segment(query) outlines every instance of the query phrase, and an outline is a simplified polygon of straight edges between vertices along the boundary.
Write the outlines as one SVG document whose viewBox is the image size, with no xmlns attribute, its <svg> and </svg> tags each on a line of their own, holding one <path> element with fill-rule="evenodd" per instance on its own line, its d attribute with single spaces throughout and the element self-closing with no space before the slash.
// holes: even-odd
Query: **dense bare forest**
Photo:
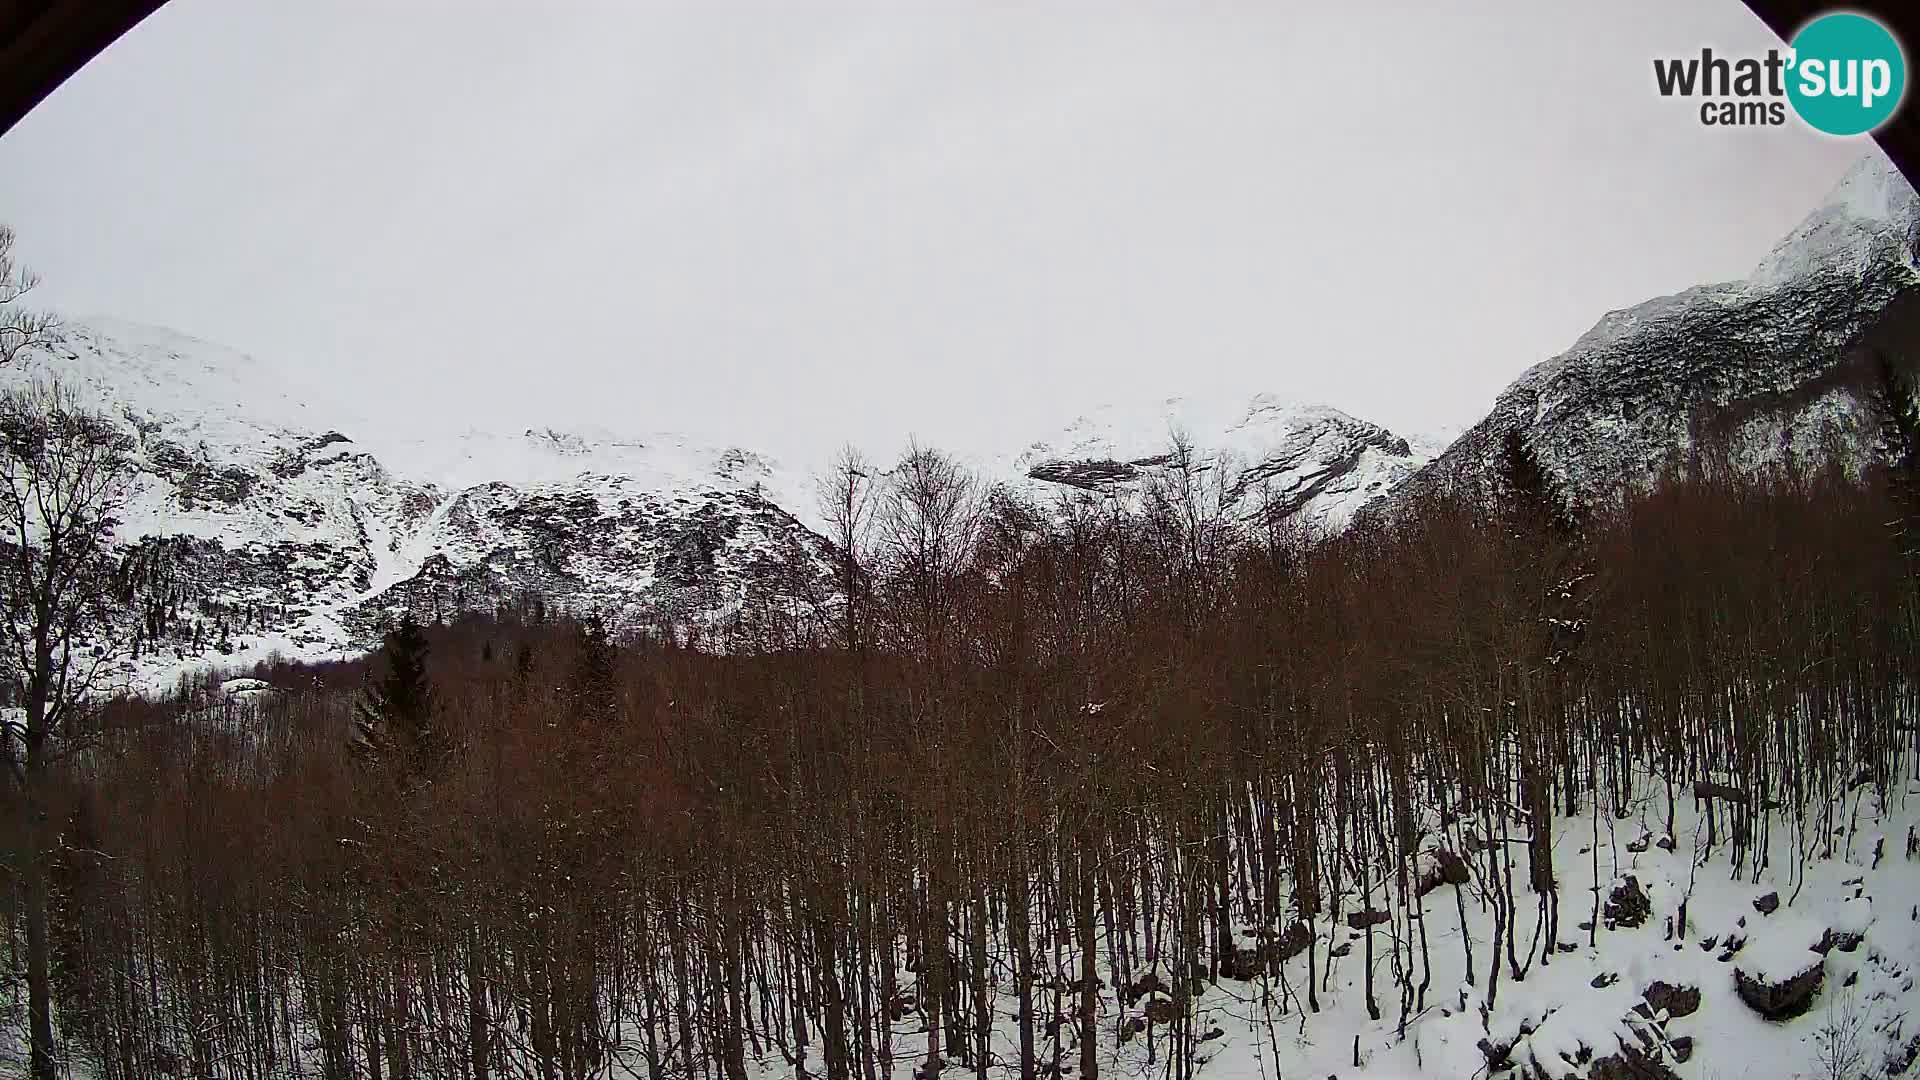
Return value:
<svg viewBox="0 0 1920 1080">
<path fill-rule="evenodd" d="M 397 625 L 382 652 L 359 666 L 261 668 L 278 691 L 120 702 L 89 715 L 94 738 L 53 766 L 35 798 L 54 841 L 42 840 L 16 784 L 6 793 L 8 980 L 24 977 L 23 852 L 47 844 L 52 995 L 64 1062 L 100 1077 L 575 1078 L 614 1075 L 741 1080 L 770 1061 L 831 1080 L 964 1074 L 1096 1078 L 1112 1047 L 1129 1044 L 1171 1080 L 1190 1078 L 1213 1031 L 1194 1007 L 1205 987 L 1236 982 L 1267 1025 L 1311 1031 L 1335 956 L 1322 926 L 1359 931 L 1365 1010 L 1402 1031 L 1448 997 L 1431 898 L 1459 919 L 1444 959 L 1491 1001 L 1619 921 L 1602 891 L 1563 892 L 1552 830 L 1602 834 L 1637 805 L 1700 812 L 1732 875 L 1757 879 L 1777 836 L 1795 836 L 1804 876 L 1839 842 L 1827 816 L 1853 792 L 1904 799 L 1916 736 L 1915 423 L 1904 404 L 1885 417 L 1896 466 L 1864 477 L 1796 471 L 1741 479 L 1705 460 L 1613 509 L 1576 513 L 1522 443 L 1510 445 L 1500 507 L 1436 500 L 1314 543 L 1223 513 L 1224 468 L 1192 462 L 1127 508 L 1088 500 L 1025 507 L 980 487 L 950 458 L 918 448 L 884 471 L 850 458 L 825 484 L 845 601 L 824 617 L 750 604 L 720 641 L 512 606 L 443 626 Z M 1465 935 L 1470 910 L 1493 921 L 1491 938 Z"/>
</svg>

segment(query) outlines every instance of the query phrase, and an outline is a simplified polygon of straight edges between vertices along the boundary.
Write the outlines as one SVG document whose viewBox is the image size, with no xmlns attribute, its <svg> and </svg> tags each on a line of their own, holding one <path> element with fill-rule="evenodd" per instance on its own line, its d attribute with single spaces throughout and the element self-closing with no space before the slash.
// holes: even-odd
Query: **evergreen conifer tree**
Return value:
<svg viewBox="0 0 1920 1080">
<path fill-rule="evenodd" d="M 579 716 L 595 727 L 611 724 L 618 715 L 617 652 L 610 633 L 599 615 L 593 615 L 581 626 L 578 633 L 570 690 Z"/>
<path fill-rule="evenodd" d="M 1888 452 L 1887 475 L 1889 489 L 1900 512 L 1892 524 L 1904 552 L 1910 559 L 1920 552 L 1920 545 L 1914 538 L 1916 512 L 1920 507 L 1920 400 L 1916 400 L 1913 376 L 1901 369 L 1891 356 L 1883 352 L 1875 358 L 1876 393 L 1881 417 L 1881 432 Z"/>
<path fill-rule="evenodd" d="M 397 766 L 408 780 L 435 780 L 445 763 L 449 749 L 435 723 L 436 701 L 426 668 L 429 646 L 421 625 L 409 613 L 384 637 L 383 648 L 388 670 L 382 678 L 370 681 L 363 692 L 356 724 L 357 745 L 368 757 Z"/>
<path fill-rule="evenodd" d="M 1506 518 L 1523 534 L 1568 539 L 1579 530 L 1578 516 L 1531 443 L 1517 427 L 1504 433 L 1498 464 Z"/>
</svg>

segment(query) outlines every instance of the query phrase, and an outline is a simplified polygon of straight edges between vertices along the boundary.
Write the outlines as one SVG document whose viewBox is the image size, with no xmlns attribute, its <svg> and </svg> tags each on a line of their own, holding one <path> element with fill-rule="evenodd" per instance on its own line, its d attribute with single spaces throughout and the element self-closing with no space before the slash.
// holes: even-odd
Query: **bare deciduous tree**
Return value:
<svg viewBox="0 0 1920 1080">
<path fill-rule="evenodd" d="M 6 607 L 7 674 L 22 711 L 5 723 L 5 749 L 11 775 L 24 794 L 30 840 L 25 865 L 32 1072 L 34 1080 L 53 1080 L 56 1073 L 50 1003 L 48 928 L 48 872 L 52 835 L 42 791 L 50 766 L 88 743 L 98 680 L 115 651 L 111 630 L 116 562 L 111 547 L 112 533 L 133 473 L 127 437 L 104 418 L 87 410 L 58 383 L 37 383 L 0 392 L 0 584 Z"/>
<path fill-rule="evenodd" d="M 1920 596 L 1885 478 L 1675 476 L 1550 538 L 1551 500 L 1506 509 L 1435 496 L 1374 527 L 1299 539 L 1231 496 L 1241 479 L 1176 447 L 1144 487 L 1026 507 L 925 450 L 871 482 L 854 460 L 823 484 L 829 535 L 857 558 L 839 568 L 859 602 L 854 649 L 811 639 L 723 649 L 639 634 L 618 643 L 621 663 L 580 662 L 579 628 L 534 602 L 420 631 L 433 648 L 437 724 L 462 752 L 405 795 L 340 752 L 366 664 L 261 664 L 254 673 L 280 687 L 227 726 L 155 701 L 113 701 L 111 730 L 142 735 L 58 768 L 52 979 L 65 1055 L 105 1080 L 158 1076 L 495 1077 L 579 1080 L 644 1069 L 650 1080 L 742 1080 L 782 1059 L 801 1080 L 886 1080 L 910 1056 L 920 1077 L 1201 1076 L 1226 1010 L 1263 1024 L 1276 1073 L 1296 1071 L 1280 1025 L 1325 1033 L 1323 1013 L 1365 1004 L 1384 1035 L 1395 992 L 1405 1037 L 1440 979 L 1468 978 L 1458 1009 L 1507 1007 L 1536 964 L 1560 967 L 1554 873 L 1592 869 L 1590 945 L 1651 916 L 1639 886 L 1608 888 L 1636 851 L 1672 845 L 1674 789 L 1698 793 L 1694 868 L 1749 878 L 1765 865 L 1768 827 L 1792 829 L 1803 882 L 1912 777 L 1920 702 Z M 1655 814 L 1665 786 L 1668 836 L 1613 834 L 1618 821 Z M 1458 915 L 1458 945 L 1428 950 L 1426 923 Z M 1850 1069 L 1859 1061 L 1841 1021 L 1821 1053 Z M 1548 862 L 1550 836 L 1587 843 L 1589 859 Z M 1862 994 L 1869 1025 L 1900 1024 L 1895 1005 Z"/>
<path fill-rule="evenodd" d="M 13 253 L 15 234 L 6 225 L 0 225 L 0 365 L 8 364 L 25 349 L 44 343 L 58 326 L 57 320 L 49 313 L 26 308 L 21 299 L 39 284 L 39 277 L 27 268 L 18 264 Z"/>
<path fill-rule="evenodd" d="M 844 602 L 842 644 L 850 650 L 858 650 L 863 640 L 861 628 L 865 614 L 862 599 L 867 571 L 863 561 L 870 539 L 874 516 L 873 473 L 864 456 L 849 445 L 842 452 L 829 473 L 819 479 L 817 497 L 829 531 L 828 538 L 836 548 L 838 583 Z"/>
<path fill-rule="evenodd" d="M 892 472 L 876 513 L 879 548 L 886 570 L 903 597 L 910 626 L 905 627 L 909 641 L 926 655 L 939 659 L 951 626 L 956 584 L 972 563 L 985 508 L 979 483 L 962 465 L 942 452 L 912 444 Z"/>
</svg>

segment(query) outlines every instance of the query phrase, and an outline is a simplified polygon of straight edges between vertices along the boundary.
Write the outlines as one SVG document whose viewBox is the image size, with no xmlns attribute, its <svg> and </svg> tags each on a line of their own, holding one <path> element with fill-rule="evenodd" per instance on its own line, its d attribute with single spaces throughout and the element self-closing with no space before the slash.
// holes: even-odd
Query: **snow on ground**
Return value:
<svg viewBox="0 0 1920 1080">
<path fill-rule="evenodd" d="M 1662 1059 L 1684 1080 L 1824 1077 L 1820 1038 L 1850 1014 L 1860 1017 L 1858 1047 L 1873 1076 L 1920 1044 L 1920 915 L 1920 860 L 1905 857 L 1904 836 L 1920 822 L 1920 797 L 1897 797 L 1883 818 L 1869 795 L 1835 813 L 1832 858 L 1812 858 L 1803 877 L 1793 853 L 1797 842 L 1820 854 L 1816 826 L 1797 839 L 1790 824 L 1776 823 L 1766 871 L 1732 876 L 1723 817 L 1718 850 L 1705 851 L 1705 823 L 1684 793 L 1675 812 L 1675 851 L 1641 841 L 1665 836 L 1665 788 L 1648 787 L 1624 821 L 1580 815 L 1555 821 L 1554 857 L 1560 883 L 1563 951 L 1516 981 L 1504 963 L 1491 1007 L 1486 979 L 1492 923 L 1467 886 L 1467 927 L 1477 970 L 1469 985 L 1453 888 L 1442 884 L 1422 900 L 1434 973 L 1424 1009 L 1412 1016 L 1402 1039 L 1387 926 L 1360 932 L 1321 921 L 1316 927 L 1323 989 L 1318 1015 L 1304 1010 L 1305 955 L 1262 984 L 1221 979 L 1195 998 L 1195 1031 L 1220 1033 L 1199 1043 L 1197 1076 L 1219 1080 L 1278 1080 L 1283 1077 L 1396 1078 L 1588 1077 L 1593 1062 L 1630 1046 Z M 1765 1020 L 1738 997 L 1733 976 L 1737 966 L 1771 978 L 1788 979 L 1814 962 L 1823 966 L 1824 980 L 1805 1014 L 1783 1021 Z M 1112 1033 L 1148 1003 L 1122 1010 L 1109 989 L 1101 998 L 1102 1074 L 1135 1079 L 1165 1072 L 1165 1050 L 1143 1035 L 1116 1049 Z M 1638 928 L 1597 926 L 1594 946 L 1580 927 L 1629 874 L 1646 890 L 1652 914 Z M 992 1077 L 1018 1076 L 1014 999 L 1008 987 L 999 1006 Z M 1519 940 L 1531 940 L 1534 918 L 1524 849 L 1514 845 Z M 1655 986 L 1699 990 L 1698 1009 L 1672 1016 L 1643 1002 Z M 895 1028 L 899 1078 L 918 1063 L 925 1036 L 912 1017 Z M 1374 934 L 1376 989 L 1383 1019 L 1371 1021 L 1364 1005 L 1364 934 Z M 763 1077 L 794 1077 L 794 1067 L 777 1053 L 757 1063 Z M 1482 1043 L 1511 1047 L 1506 1069 L 1491 1070 Z M 1816 953 L 1830 933 L 1859 936 L 1849 951 L 1845 939 Z M 1766 916 L 1754 904 L 1775 893 L 1780 907 Z M 825 1069 L 816 1052 L 803 1066 L 813 1076 Z M 1876 867 L 1873 851 L 1881 835 L 1890 838 Z M 964 1076 L 970 1071 L 950 1060 L 945 1075 Z M 634 1060 L 629 1076 L 645 1076 L 644 1062 Z M 1328 946 L 1353 946 L 1329 961 Z M 1070 1042 L 1062 1056 L 1071 1064 L 1078 1053 Z"/>
<path fill-rule="evenodd" d="M 1647 782 L 1624 818 L 1582 812 L 1553 822 L 1562 918 L 1561 948 L 1516 980 L 1502 958 L 1497 991 L 1489 985 L 1491 919 L 1466 885 L 1465 938 L 1472 946 L 1476 969 L 1469 977 L 1454 887 L 1440 884 L 1420 901 L 1433 973 L 1424 1006 L 1401 1029 L 1389 925 L 1363 931 L 1328 919 L 1315 925 L 1321 1011 L 1305 1010 L 1306 957 L 1299 955 L 1262 981 L 1204 983 L 1193 1003 L 1197 1077 L 1225 1080 L 1390 1078 L 1595 1077 L 1597 1061 L 1635 1052 L 1686 1080 L 1827 1077 L 1821 1056 L 1840 1033 L 1874 1077 L 1903 1074 L 1920 1042 L 1920 858 L 1908 857 L 1905 840 L 1920 823 L 1920 790 L 1897 791 L 1889 807 L 1862 788 L 1802 828 L 1776 819 L 1762 871 L 1733 873 L 1723 817 L 1718 848 L 1707 851 L 1705 818 L 1682 793 L 1668 834 L 1665 786 Z M 1152 993 L 1123 1008 L 1113 992 L 1113 973 L 1102 964 L 1099 1064 L 1104 1077 L 1133 1079 L 1167 1075 L 1165 1028 L 1145 1021 L 1146 1010 L 1170 999 Z M 1818 966 L 1823 980 L 1803 1013 L 1784 1020 L 1765 1020 L 1736 991 L 1735 970 L 1770 981 L 1785 981 Z M 1014 997 L 1003 967 L 990 1077 L 1018 1077 Z M 817 1045 L 795 1064 L 776 1049 L 749 1064 L 756 1080 L 809 1080 L 825 1074 Z M 918 1063 L 925 1036 L 915 1015 L 894 1024 L 895 1078 L 904 1080 Z M 1647 896 L 1645 923 L 1612 925 L 1600 908 L 1631 879 Z M 1524 944 L 1534 934 L 1523 837 L 1514 837 L 1517 929 Z M 1371 933 L 1380 1020 L 1369 1018 L 1363 998 L 1365 936 Z M 615 1061 L 607 1076 L 627 1080 L 650 1075 L 636 1051 Z M 229 699 L 269 692 L 251 680 L 229 680 L 224 688 Z M 0 1039 L 0 1067 L 19 1060 L 16 1028 Z M 1070 1022 L 1061 1028 L 1068 1073 L 1078 1058 Z M 1137 1021 L 1145 1030 L 1120 1046 L 1114 1033 Z M 949 1060 L 945 1075 L 959 1080 L 972 1070 Z M 1041 1054 L 1052 1056 L 1041 1011 Z M 1079 958 L 1068 950 L 1064 969 L 1076 972 Z M 1171 974 L 1163 963 L 1151 968 L 1167 984 Z M 901 987 L 912 987 L 913 973 L 900 970 Z M 1503 1066 L 1489 1069 L 1489 1047 Z"/>
<path fill-rule="evenodd" d="M 1828 925 L 1803 913 L 1784 911 L 1770 917 L 1762 932 L 1752 935 L 1734 959 L 1734 968 L 1749 978 L 1768 983 L 1781 983 L 1800 975 L 1822 959 L 1816 951 L 1827 935 Z"/>
</svg>

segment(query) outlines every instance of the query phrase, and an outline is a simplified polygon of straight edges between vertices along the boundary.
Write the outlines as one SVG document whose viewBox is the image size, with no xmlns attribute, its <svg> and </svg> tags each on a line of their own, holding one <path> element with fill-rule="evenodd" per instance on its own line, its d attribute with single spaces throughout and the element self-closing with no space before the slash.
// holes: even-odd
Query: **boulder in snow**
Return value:
<svg viewBox="0 0 1920 1080">
<path fill-rule="evenodd" d="M 221 683 L 221 692 L 228 697 L 240 696 L 247 697 L 277 692 L 278 688 L 263 680 L 251 678 L 232 678 Z"/>
<path fill-rule="evenodd" d="M 1783 917 L 1776 923 L 1755 932 L 1738 957 L 1734 970 L 1735 987 L 1742 1000 L 1761 1016 L 1770 1020 L 1786 1020 L 1806 1013 L 1824 978 L 1825 955 L 1815 950 L 1827 937 L 1826 927 L 1802 918 Z"/>
<path fill-rule="evenodd" d="M 1643 925 L 1651 913 L 1651 901 L 1635 876 L 1629 875 L 1615 885 L 1603 909 L 1603 914 L 1610 928 L 1621 926 L 1631 928 Z"/>
<path fill-rule="evenodd" d="M 1284 931 L 1261 931 L 1261 940 L 1256 947 L 1236 947 L 1221 959 L 1220 971 L 1221 977 L 1241 981 L 1251 981 L 1258 978 L 1263 972 L 1276 968 L 1278 964 L 1303 951 L 1311 941 L 1311 931 L 1303 921 L 1296 921 Z"/>
<path fill-rule="evenodd" d="M 1351 930 L 1359 931 L 1388 922 L 1391 917 L 1387 911 L 1369 909 L 1365 909 L 1348 914 L 1347 921 Z"/>
<path fill-rule="evenodd" d="M 1741 999 L 1763 1017 L 1770 1020 L 1788 1020 L 1806 1012 L 1824 977 L 1824 959 L 1817 954 L 1810 954 L 1809 961 L 1801 972 L 1778 981 L 1770 981 L 1737 967 L 1734 971 L 1736 989 Z"/>
<path fill-rule="evenodd" d="M 1678 986 L 1657 980 L 1648 985 L 1643 995 L 1647 1005 L 1656 1016 L 1664 1009 L 1672 1019 L 1691 1015 L 1699 1009 L 1701 1001 L 1701 991 L 1696 987 Z"/>
</svg>

